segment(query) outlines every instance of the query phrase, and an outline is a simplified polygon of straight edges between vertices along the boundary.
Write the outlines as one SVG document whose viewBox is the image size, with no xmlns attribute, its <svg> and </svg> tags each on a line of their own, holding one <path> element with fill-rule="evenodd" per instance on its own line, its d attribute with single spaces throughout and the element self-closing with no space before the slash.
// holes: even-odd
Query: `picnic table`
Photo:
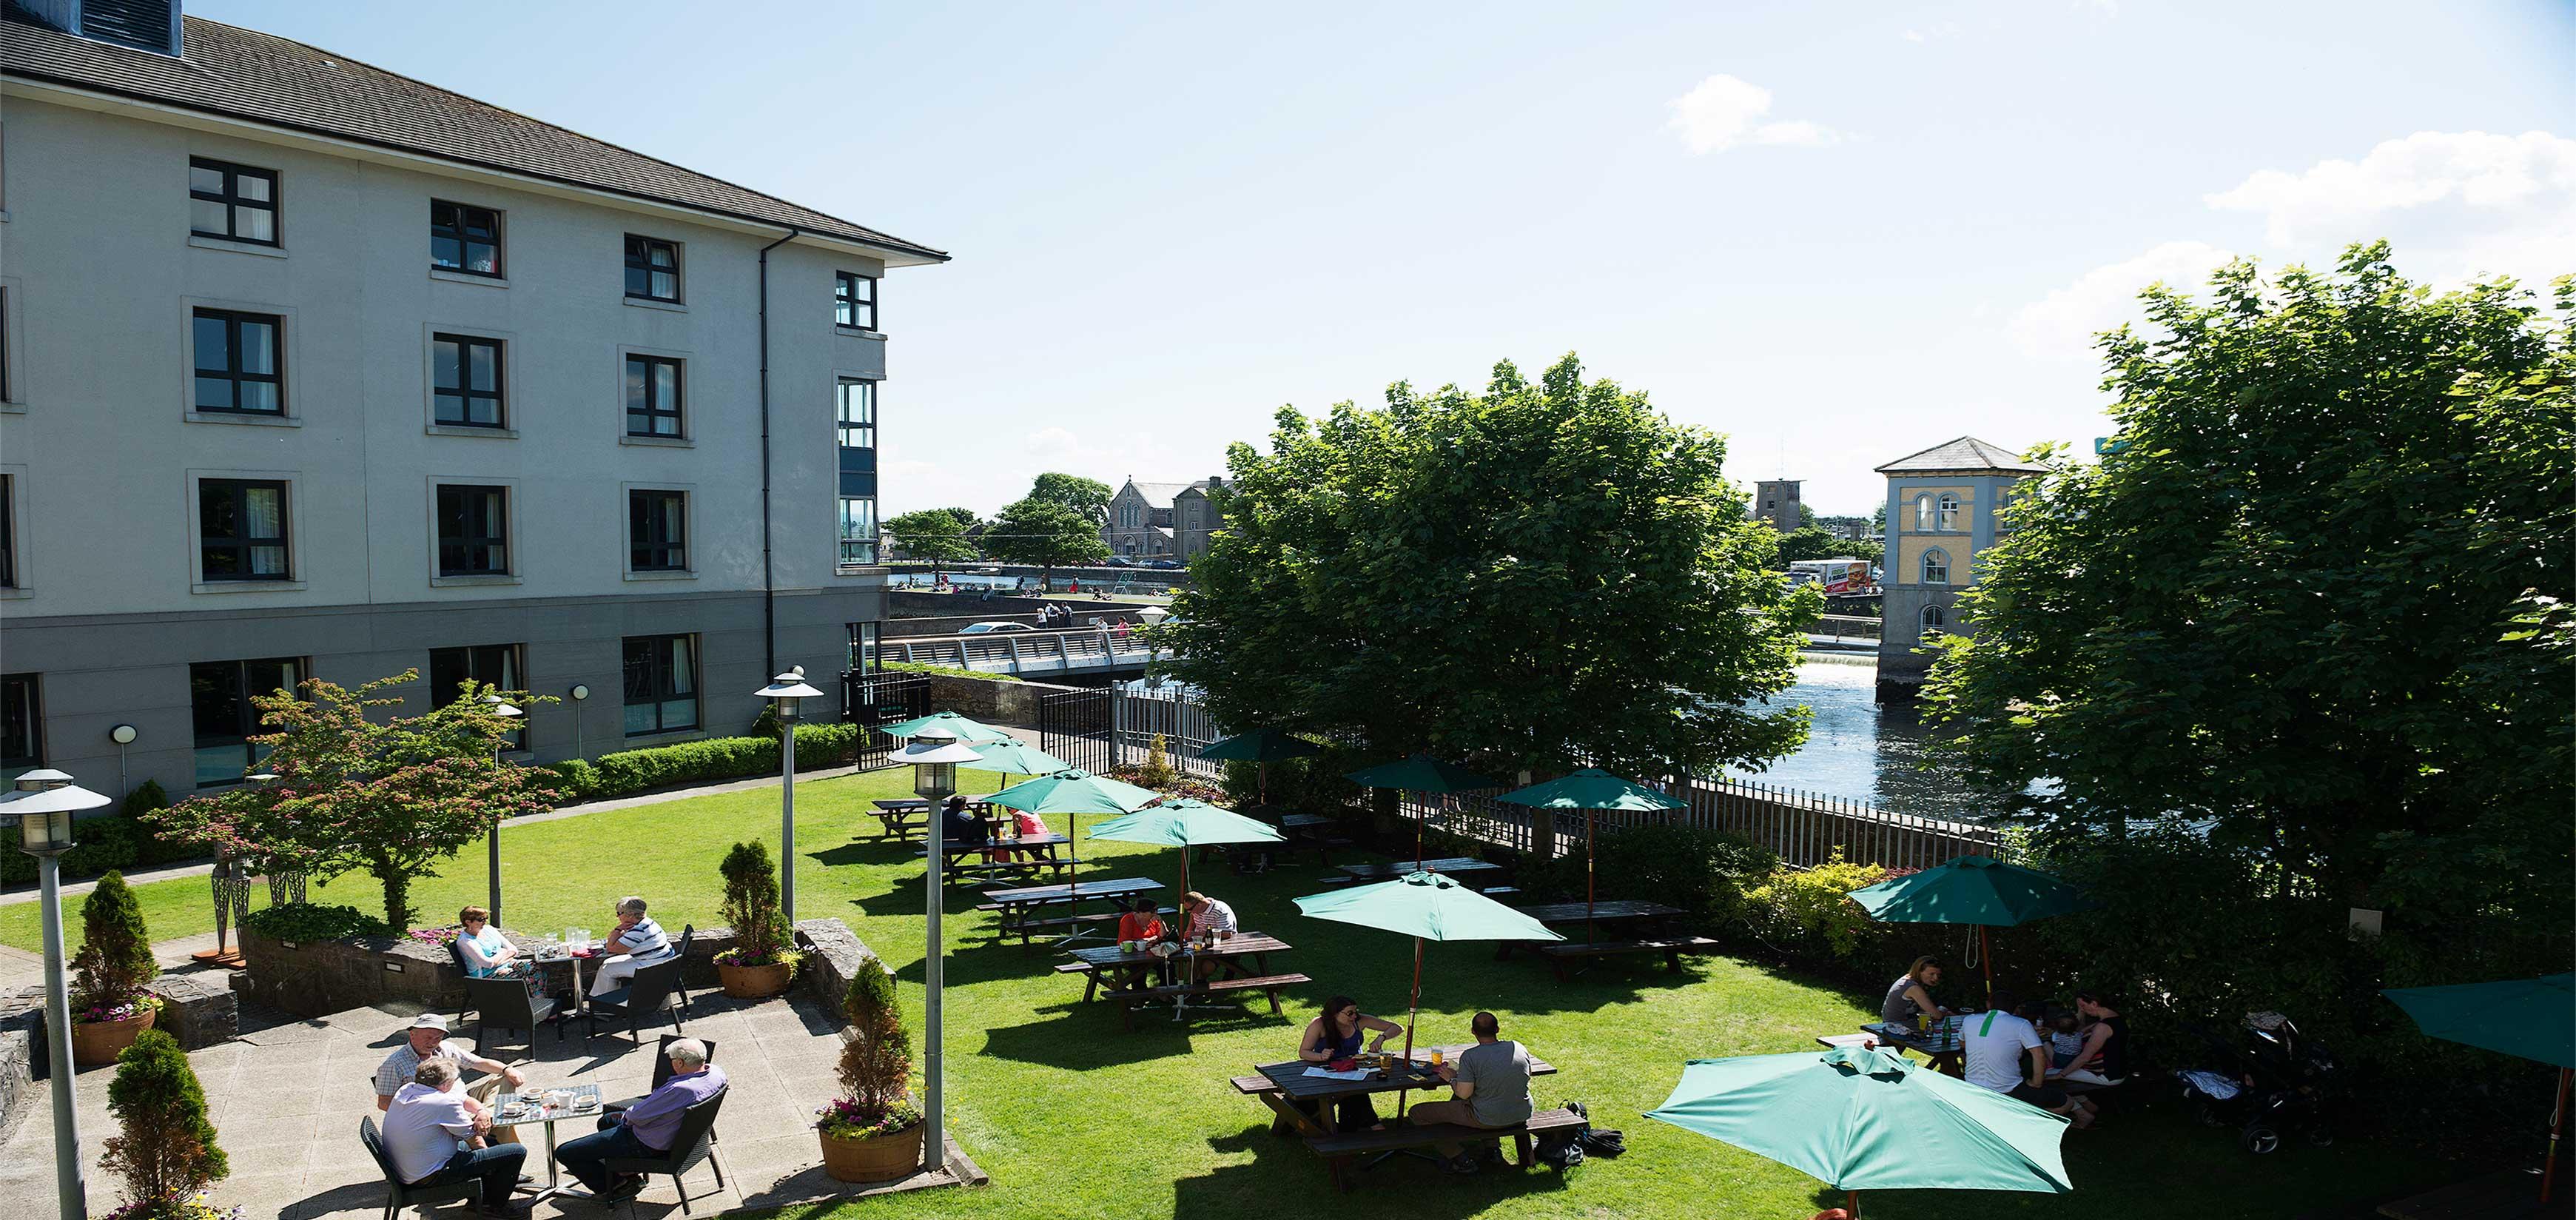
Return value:
<svg viewBox="0 0 2576 1220">
<path fill-rule="evenodd" d="M 870 803 L 874 806 L 874 815 L 880 824 L 880 833 L 867 837 L 869 841 L 880 842 L 888 840 L 908 841 L 925 833 L 927 818 L 934 804 L 928 797 L 877 798 Z M 969 807 L 989 822 L 993 820 L 988 796 L 968 797 Z"/>
<path fill-rule="evenodd" d="M 962 879 L 1031 878 L 1047 870 L 1060 877 L 1081 862 L 1078 858 L 1058 852 L 1074 843 L 1068 835 L 1051 833 L 1013 838 L 994 838 L 982 843 L 942 841 L 943 869 L 946 880 L 952 883 Z M 1008 852 L 1019 858 L 1006 861 L 991 857 Z M 986 857 L 980 864 L 973 858 Z M 926 858 L 927 848 L 921 854 Z"/>
<path fill-rule="evenodd" d="M 1867 1022 L 1854 1034 L 1820 1035 L 1815 1040 L 1827 1048 L 1864 1045 L 1872 1042 L 1918 1053 L 1929 1059 L 1932 1070 L 1955 1076 L 1964 1076 L 1964 1017 L 1955 1015 L 1935 1021 L 1928 1032 L 1909 1026 Z"/>
<path fill-rule="evenodd" d="M 1268 994 L 1272 1015 L 1282 1015 L 1279 995 L 1286 987 L 1313 981 L 1303 974 L 1270 974 L 1267 954 L 1287 951 L 1292 947 L 1274 936 L 1258 932 L 1240 932 L 1202 947 L 1161 954 L 1150 951 L 1128 952 L 1116 945 L 1069 951 L 1074 961 L 1056 967 L 1058 973 L 1086 973 L 1085 1003 L 1099 995 L 1121 1003 L 1124 1027 L 1133 1030 L 1136 1008 L 1169 1000 L 1177 1023 L 1191 1010 L 1222 1007 L 1189 1003 L 1192 998 L 1258 991 Z"/>
<path fill-rule="evenodd" d="M 1104 881 L 1061 883 L 985 891 L 986 901 L 975 909 L 997 913 L 997 941 L 1017 934 L 1027 946 L 1038 929 L 1062 927 L 1073 933 L 1063 939 L 1076 940 L 1084 924 L 1103 922 L 1114 923 L 1126 904 L 1136 896 L 1165 889 L 1163 883 L 1143 878 L 1124 878 Z M 1067 915 L 1037 919 L 1037 912 L 1056 905 L 1071 908 Z M 1081 911 L 1082 904 L 1092 902 L 1114 903 L 1111 910 L 1104 912 Z"/>
<path fill-rule="evenodd" d="M 1678 972 L 1682 953 L 1714 951 L 1718 942 L 1708 938 L 1673 932 L 1670 921 L 1687 914 L 1683 909 L 1658 902 L 1638 900 L 1614 900 L 1591 904 L 1589 920 L 1600 939 L 1545 942 L 1503 942 L 1497 947 L 1497 960 L 1507 959 L 1515 947 L 1527 947 L 1549 961 L 1559 983 L 1569 981 L 1571 963 L 1592 958 L 1629 954 L 1663 954 L 1667 970 Z M 1587 922 L 1587 906 L 1581 901 L 1516 907 L 1517 911 L 1542 923 L 1555 926 L 1581 926 Z"/>
<path fill-rule="evenodd" d="M 1339 871 L 1349 876 L 1356 882 L 1378 882 L 1396 880 L 1419 870 L 1462 878 L 1495 874 L 1482 879 L 1488 882 L 1498 882 L 1502 867 L 1492 862 L 1462 857 L 1428 859 L 1418 863 L 1408 860 L 1386 863 L 1348 864 L 1339 867 Z"/>
<path fill-rule="evenodd" d="M 1447 1088 L 1429 1064 L 1435 1050 L 1450 1064 L 1475 1043 L 1414 1047 L 1410 1058 L 1393 1070 L 1373 1071 L 1360 1080 L 1346 1080 L 1308 1073 L 1327 1065 L 1298 1061 L 1258 1065 L 1255 1076 L 1230 1078 L 1237 1092 L 1256 1097 L 1273 1111 L 1272 1131 L 1303 1136 L 1310 1149 L 1326 1159 L 1335 1186 L 1349 1190 L 1348 1169 L 1352 1157 L 1372 1152 L 1391 1152 L 1443 1142 L 1464 1142 L 1509 1137 L 1515 1141 L 1518 1165 L 1530 1165 L 1533 1135 L 1578 1125 L 1582 1118 L 1565 1109 L 1535 1111 L 1526 1123 L 1514 1128 L 1471 1128 L 1450 1124 L 1387 1127 L 1384 1131 L 1336 1132 L 1328 1128 L 1335 1101 L 1350 1095 Z M 1529 1064 L 1532 1078 L 1556 1074 L 1555 1067 L 1533 1055 Z M 1314 1106 L 1310 1115 L 1300 1104 Z"/>
</svg>

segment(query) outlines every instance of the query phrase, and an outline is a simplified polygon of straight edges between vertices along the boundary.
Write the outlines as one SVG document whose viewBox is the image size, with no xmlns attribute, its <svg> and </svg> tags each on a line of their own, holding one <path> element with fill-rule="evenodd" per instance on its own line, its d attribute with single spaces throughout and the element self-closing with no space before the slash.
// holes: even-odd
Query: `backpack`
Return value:
<svg viewBox="0 0 2576 1220">
<path fill-rule="evenodd" d="M 1585 1120 L 1573 1129 L 1570 1137 L 1578 1152 L 1604 1158 L 1615 1158 L 1625 1152 L 1624 1135 L 1621 1131 L 1595 1128 L 1588 1122 L 1588 1111 L 1581 1102 L 1572 1102 L 1566 1107 Z"/>
</svg>

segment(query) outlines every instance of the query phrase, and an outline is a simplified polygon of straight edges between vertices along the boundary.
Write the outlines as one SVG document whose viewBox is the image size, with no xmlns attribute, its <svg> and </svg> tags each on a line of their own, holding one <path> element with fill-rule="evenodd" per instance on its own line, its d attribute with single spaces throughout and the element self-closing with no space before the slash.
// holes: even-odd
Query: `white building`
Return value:
<svg viewBox="0 0 2576 1220">
<path fill-rule="evenodd" d="M 797 663 L 826 679 L 884 612 L 884 571 L 875 565 L 875 391 L 886 370 L 877 286 L 888 268 L 942 263 L 946 254 L 297 43 L 179 14 L 175 0 L 17 0 L 0 35 L 0 533 L 0 767 L 56 765 L 103 792 L 154 777 L 174 795 L 238 780 L 250 763 L 248 695 L 315 675 L 349 685 L 415 667 L 414 711 L 467 676 L 564 700 L 532 711 L 526 744 L 539 761 L 747 729 L 766 675 Z"/>
</svg>

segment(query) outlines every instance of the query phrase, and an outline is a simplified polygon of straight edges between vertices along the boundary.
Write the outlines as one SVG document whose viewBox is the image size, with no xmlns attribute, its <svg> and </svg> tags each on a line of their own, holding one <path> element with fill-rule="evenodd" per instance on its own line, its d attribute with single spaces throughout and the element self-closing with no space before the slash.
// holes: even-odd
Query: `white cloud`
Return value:
<svg viewBox="0 0 2576 1220">
<path fill-rule="evenodd" d="M 1800 120 L 1763 122 L 1773 103 L 1771 91 L 1729 75 L 1711 75 L 1687 93 L 1666 103 L 1672 114 L 1666 126 L 1678 132 L 1693 154 L 1704 154 L 1747 144 L 1820 146 L 1839 142 L 1844 136 L 1815 122 Z"/>
<path fill-rule="evenodd" d="M 1905 29 L 1900 36 L 1906 41 L 1920 43 L 1946 39 L 1958 36 L 1962 32 L 1960 27 L 1956 22 L 1944 21 L 1924 27 Z"/>
<path fill-rule="evenodd" d="M 1028 452 L 1038 456 L 1056 456 L 1070 454 L 1081 448 L 1079 438 L 1066 428 L 1050 426 L 1028 434 L 1025 444 Z"/>
<path fill-rule="evenodd" d="M 2093 339 L 2098 333 L 2139 317 L 2137 293 L 2150 284 L 2161 280 L 2178 289 L 2197 290 L 2210 271 L 2230 260 L 2230 252 L 2198 241 L 2170 241 L 2132 258 L 2089 271 L 2069 284 L 2018 310 L 2006 324 L 2006 334 L 2031 357 L 2082 361 L 2091 360 Z"/>
<path fill-rule="evenodd" d="M 2213 209 L 2262 212 L 2269 241 L 2279 244 L 2351 240 L 2353 228 L 2370 224 L 2383 213 L 2449 204 L 2502 219 L 2525 213 L 2562 213 L 2576 202 L 2576 140 L 2536 131 L 2520 135 L 2422 132 L 2376 145 L 2359 162 L 2330 158 L 2296 174 L 2275 169 L 2256 172 L 2235 188 L 2203 197 Z"/>
</svg>

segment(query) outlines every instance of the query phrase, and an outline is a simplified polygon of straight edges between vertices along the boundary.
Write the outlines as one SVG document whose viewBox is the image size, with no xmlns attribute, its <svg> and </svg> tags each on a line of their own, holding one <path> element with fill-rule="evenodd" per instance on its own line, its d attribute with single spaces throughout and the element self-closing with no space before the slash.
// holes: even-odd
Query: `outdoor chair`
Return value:
<svg viewBox="0 0 2576 1220">
<path fill-rule="evenodd" d="M 684 923 L 683 935 L 674 943 L 673 960 L 685 962 L 694 937 L 694 925 Z M 691 1009 L 684 981 L 677 984 L 679 1006 L 683 1014 L 694 1015 Z"/>
<path fill-rule="evenodd" d="M 600 1017 L 625 1018 L 629 1038 L 640 1044 L 640 1025 L 647 1019 L 659 1020 L 663 1013 L 669 1012 L 674 1031 L 685 1032 L 681 1017 L 684 1010 L 685 995 L 680 978 L 683 960 L 676 956 L 638 970 L 626 986 L 592 996 L 586 1012 L 590 1036 L 596 1036 Z"/>
<path fill-rule="evenodd" d="M 653 1075 L 646 1095 L 623 1099 L 605 1104 L 602 1109 L 604 1114 L 620 1113 L 639 1103 L 651 1093 L 660 1089 L 673 1075 L 667 1054 L 670 1044 L 686 1036 L 682 1034 L 666 1034 L 660 1036 L 654 1063 Z M 718 1045 L 712 1040 L 699 1039 L 706 1049 L 709 1064 L 713 1063 Z"/>
<path fill-rule="evenodd" d="M 423 1206 L 462 1199 L 481 1205 L 483 1192 L 481 1178 L 467 1178 L 460 1181 L 434 1186 L 412 1186 L 403 1182 L 384 1145 L 381 1133 L 371 1116 L 361 1116 L 359 1127 L 361 1140 L 384 1176 L 389 1193 L 383 1220 L 394 1220 L 404 1208 L 417 1205 Z"/>
<path fill-rule="evenodd" d="M 477 1052 L 494 1059 L 489 1031 L 495 1024 L 507 1030 L 527 1032 L 527 1048 L 530 1055 L 534 1055 L 533 1036 L 536 1026 L 553 1018 L 558 1008 L 553 998 L 537 996 L 530 991 L 528 980 L 513 977 L 469 978 L 465 980 L 466 1000 L 464 1010 L 474 1012 L 479 1018 L 476 1031 Z M 558 1042 L 563 1040 L 563 1029 L 557 1024 Z"/>
<path fill-rule="evenodd" d="M 720 1191 L 725 1187 L 723 1170 L 713 1142 L 713 1128 L 729 1088 L 720 1090 L 686 1109 L 670 1150 L 657 1158 L 612 1158 L 603 1162 L 603 1169 L 613 1173 L 668 1174 L 673 1177 L 683 1212 L 688 1213 L 690 1198 L 682 1175 L 702 1162 L 710 1164 L 714 1172 L 716 1188 Z"/>
</svg>

